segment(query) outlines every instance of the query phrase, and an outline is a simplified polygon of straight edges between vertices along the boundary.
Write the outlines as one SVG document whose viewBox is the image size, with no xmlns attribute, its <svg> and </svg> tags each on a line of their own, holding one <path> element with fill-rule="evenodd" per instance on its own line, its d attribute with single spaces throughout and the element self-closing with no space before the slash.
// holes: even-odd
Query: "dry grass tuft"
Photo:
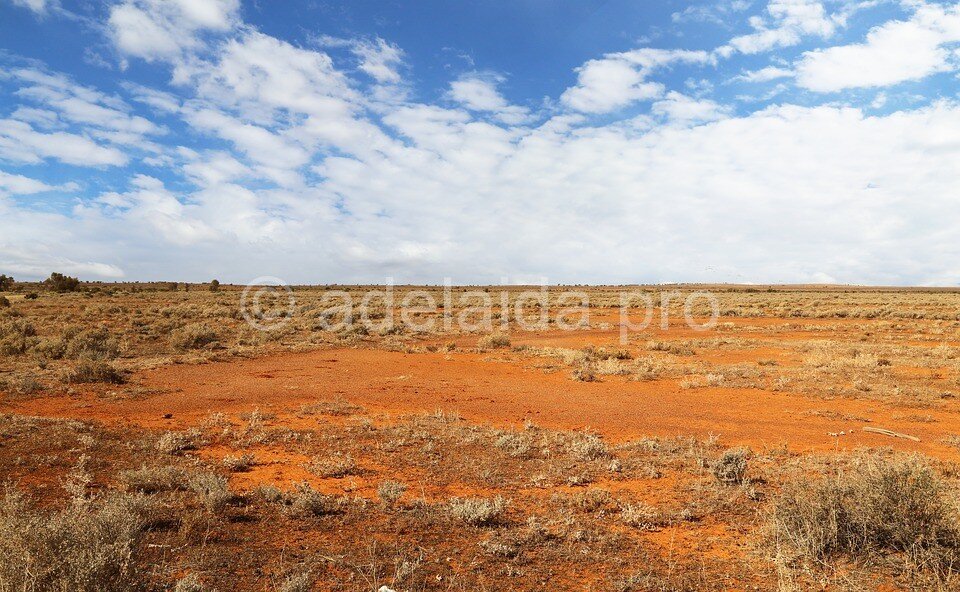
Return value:
<svg viewBox="0 0 960 592">
<path fill-rule="evenodd" d="M 203 324 L 191 324 L 171 332 L 170 343 L 176 349 L 183 351 L 202 348 L 215 342 L 218 340 L 218 334 L 211 328 Z"/>
<path fill-rule="evenodd" d="M 295 491 L 290 494 L 289 505 L 292 514 L 302 517 L 318 517 L 338 513 L 341 509 L 341 500 L 335 497 L 318 492 L 305 483 L 301 483 L 296 486 Z"/>
<path fill-rule="evenodd" d="M 357 474 L 359 470 L 358 466 L 352 457 L 347 454 L 337 454 L 335 455 L 323 457 L 319 456 L 312 459 L 307 468 L 313 473 L 323 478 L 341 478 L 349 475 L 353 475 Z"/>
<path fill-rule="evenodd" d="M 509 503 L 501 495 L 491 499 L 477 498 L 452 498 L 447 502 L 448 511 L 451 516 L 473 526 L 486 526 L 498 522 L 502 517 Z"/>
<path fill-rule="evenodd" d="M 131 491 L 149 494 L 167 491 L 179 490 L 185 488 L 187 481 L 187 475 L 185 471 L 179 468 L 170 466 L 157 466 L 153 467 L 144 465 L 139 469 L 122 471 L 119 475 L 119 481 L 123 484 L 127 491 Z"/>
<path fill-rule="evenodd" d="M 478 348 L 483 349 L 483 350 L 510 347 L 511 343 L 510 336 L 503 334 L 492 334 L 482 337 L 478 341 Z"/>
<path fill-rule="evenodd" d="M 165 432 L 158 440 L 155 447 L 159 451 L 166 454 L 179 454 L 186 451 L 195 450 L 201 445 L 201 433 L 199 429 L 194 428 L 185 431 L 177 432 Z"/>
<path fill-rule="evenodd" d="M 713 468 L 713 473 L 717 480 L 724 484 L 733 485 L 738 485 L 745 482 L 748 463 L 749 450 L 742 448 L 732 448 L 725 451 L 719 460 L 714 463 Z"/>
</svg>

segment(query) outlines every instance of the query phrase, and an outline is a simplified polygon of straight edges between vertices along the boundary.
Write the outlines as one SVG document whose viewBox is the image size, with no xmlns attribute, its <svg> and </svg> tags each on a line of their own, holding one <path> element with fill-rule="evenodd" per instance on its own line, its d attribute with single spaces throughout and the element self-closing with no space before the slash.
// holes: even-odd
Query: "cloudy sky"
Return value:
<svg viewBox="0 0 960 592">
<path fill-rule="evenodd" d="M 303 0 L 284 2 L 225 0 L 0 0 L 0 271 L 25 280 L 60 271 L 90 279 L 246 281 L 267 274 L 293 282 L 455 282 L 623 283 L 684 281 L 789 282 L 950 285 L 960 284 L 960 3 L 913 0 L 722 0 L 718 2 L 607 0 Z"/>
</svg>

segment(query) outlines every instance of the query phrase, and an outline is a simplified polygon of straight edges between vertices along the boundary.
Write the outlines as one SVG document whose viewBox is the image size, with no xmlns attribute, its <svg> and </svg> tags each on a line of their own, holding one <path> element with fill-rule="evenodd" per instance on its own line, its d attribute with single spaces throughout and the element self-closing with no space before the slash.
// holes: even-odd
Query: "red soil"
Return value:
<svg viewBox="0 0 960 592">
<path fill-rule="evenodd" d="M 785 445 L 796 451 L 819 451 L 885 445 L 944 458 L 957 458 L 957 451 L 940 441 L 947 434 L 960 434 L 960 418 L 950 401 L 948 409 L 923 409 L 935 422 L 919 423 L 909 420 L 910 410 L 870 400 L 823 399 L 752 389 L 716 388 L 682 389 L 675 380 L 637 382 L 614 376 L 590 383 L 571 381 L 568 372 L 545 373 L 532 366 L 543 359 L 501 359 L 505 353 L 404 353 L 363 349 L 335 349 L 198 365 L 178 365 L 142 372 L 136 379 L 151 395 L 144 398 L 111 400 L 98 395 L 57 396 L 4 404 L 5 410 L 23 414 L 97 420 L 110 424 L 131 423 L 156 429 L 195 425 L 213 412 L 240 413 L 257 409 L 283 417 L 293 415 L 302 405 L 322 400 L 344 399 L 375 412 L 391 414 L 441 410 L 459 413 L 469 420 L 498 425 L 518 425 L 527 420 L 548 428 L 595 430 L 616 441 L 647 436 L 718 435 L 724 445 L 747 445 L 759 449 Z M 863 432 L 861 422 L 837 420 L 841 415 L 870 418 L 871 425 L 919 436 L 920 443 Z M 843 437 L 828 434 L 847 430 Z"/>
</svg>

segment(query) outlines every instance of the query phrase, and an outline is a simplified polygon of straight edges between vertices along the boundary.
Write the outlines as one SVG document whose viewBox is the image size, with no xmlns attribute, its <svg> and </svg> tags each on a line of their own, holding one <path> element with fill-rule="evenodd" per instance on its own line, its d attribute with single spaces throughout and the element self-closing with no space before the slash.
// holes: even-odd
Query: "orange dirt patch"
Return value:
<svg viewBox="0 0 960 592">
<path fill-rule="evenodd" d="M 747 445 L 760 449 L 787 446 L 794 450 L 821 451 L 883 445 L 956 459 L 958 451 L 941 443 L 943 436 L 960 433 L 960 418 L 956 401 L 945 401 L 943 407 L 922 410 L 934 420 L 923 424 L 902 420 L 904 409 L 876 401 L 845 399 L 820 399 L 762 390 L 712 387 L 684 389 L 674 380 L 638 382 L 612 376 L 600 382 L 583 383 L 571 380 L 567 371 L 548 374 L 529 366 L 529 360 L 508 360 L 495 353 L 407 353 L 362 349 L 333 349 L 208 364 L 171 366 L 142 372 L 136 379 L 143 391 L 160 393 L 143 398 L 108 400 L 91 395 L 56 396 L 3 404 L 5 410 L 23 414 L 98 420 L 108 424 L 132 423 L 143 427 L 172 429 L 195 424 L 214 412 L 233 414 L 259 410 L 286 416 L 294 414 L 303 405 L 322 400 L 343 399 L 380 413 L 395 414 L 440 410 L 458 412 L 471 421 L 517 426 L 529 420 L 545 427 L 563 429 L 593 429 L 616 441 L 648 436 L 717 435 L 727 445 Z M 837 419 L 851 416 L 870 419 L 872 425 L 918 436 L 920 443 L 861 432 L 862 423 Z"/>
</svg>

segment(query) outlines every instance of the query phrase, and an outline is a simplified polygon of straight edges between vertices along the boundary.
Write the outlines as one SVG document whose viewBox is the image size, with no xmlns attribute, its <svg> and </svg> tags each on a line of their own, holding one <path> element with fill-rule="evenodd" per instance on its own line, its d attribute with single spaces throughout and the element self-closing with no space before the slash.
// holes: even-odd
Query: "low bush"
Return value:
<svg viewBox="0 0 960 592">
<path fill-rule="evenodd" d="M 202 504 L 211 512 L 216 514 L 222 512 L 237 496 L 229 489 L 227 477 L 211 472 L 202 472 L 191 475 L 188 480 L 188 487 L 198 495 Z"/>
<path fill-rule="evenodd" d="M 714 463 L 712 468 L 715 478 L 722 483 L 730 485 L 741 484 L 745 481 L 748 462 L 749 451 L 743 448 L 732 448 L 725 451 L 719 460 Z"/>
<path fill-rule="evenodd" d="M 338 498 L 318 492 L 305 483 L 299 483 L 290 495 L 289 500 L 290 511 L 295 515 L 303 517 L 314 517 L 327 515 L 337 513 L 340 509 L 341 504 Z"/>
<path fill-rule="evenodd" d="M 177 454 L 198 448 L 201 442 L 201 432 L 196 428 L 179 432 L 169 431 L 160 436 L 156 444 L 156 449 L 161 452 L 168 454 Z"/>
<path fill-rule="evenodd" d="M 492 349 L 508 347 L 512 344 L 509 336 L 504 334 L 492 334 L 480 338 L 478 341 L 478 347 L 481 349 Z"/>
<path fill-rule="evenodd" d="M 73 370 L 68 372 L 66 376 L 66 382 L 71 383 L 100 383 L 123 384 L 126 379 L 123 373 L 110 364 L 102 361 L 81 360 Z"/>
<path fill-rule="evenodd" d="M 191 324 L 176 330 L 171 333 L 170 341 L 172 346 L 177 349 L 183 351 L 202 348 L 217 341 L 218 337 L 217 333 L 208 326 L 201 324 Z"/>
<path fill-rule="evenodd" d="M 34 511 L 19 492 L 7 489 L 0 504 L 0 585 L 5 590 L 28 591 L 119 592 L 145 589 L 144 575 L 146 571 L 135 564 L 141 551 L 139 545 L 149 508 L 142 496 L 118 495 L 93 500 L 74 499 L 67 508 L 50 514 Z"/>
<path fill-rule="evenodd" d="M 187 481 L 187 475 L 185 471 L 176 467 L 167 466 L 153 467 L 142 466 L 140 469 L 126 470 L 119 473 L 119 480 L 128 491 L 150 494 L 166 491 L 184 489 Z"/>
<path fill-rule="evenodd" d="M 936 473 L 917 456 L 891 460 L 878 457 L 867 457 L 851 470 L 833 477 L 813 481 L 799 480 L 787 484 L 775 503 L 771 519 L 776 542 L 788 544 L 806 557 L 820 562 L 836 554 L 863 560 L 873 554 L 906 553 L 912 565 L 926 567 L 941 573 L 954 573 L 960 566 L 960 527 L 952 496 Z"/>
</svg>

